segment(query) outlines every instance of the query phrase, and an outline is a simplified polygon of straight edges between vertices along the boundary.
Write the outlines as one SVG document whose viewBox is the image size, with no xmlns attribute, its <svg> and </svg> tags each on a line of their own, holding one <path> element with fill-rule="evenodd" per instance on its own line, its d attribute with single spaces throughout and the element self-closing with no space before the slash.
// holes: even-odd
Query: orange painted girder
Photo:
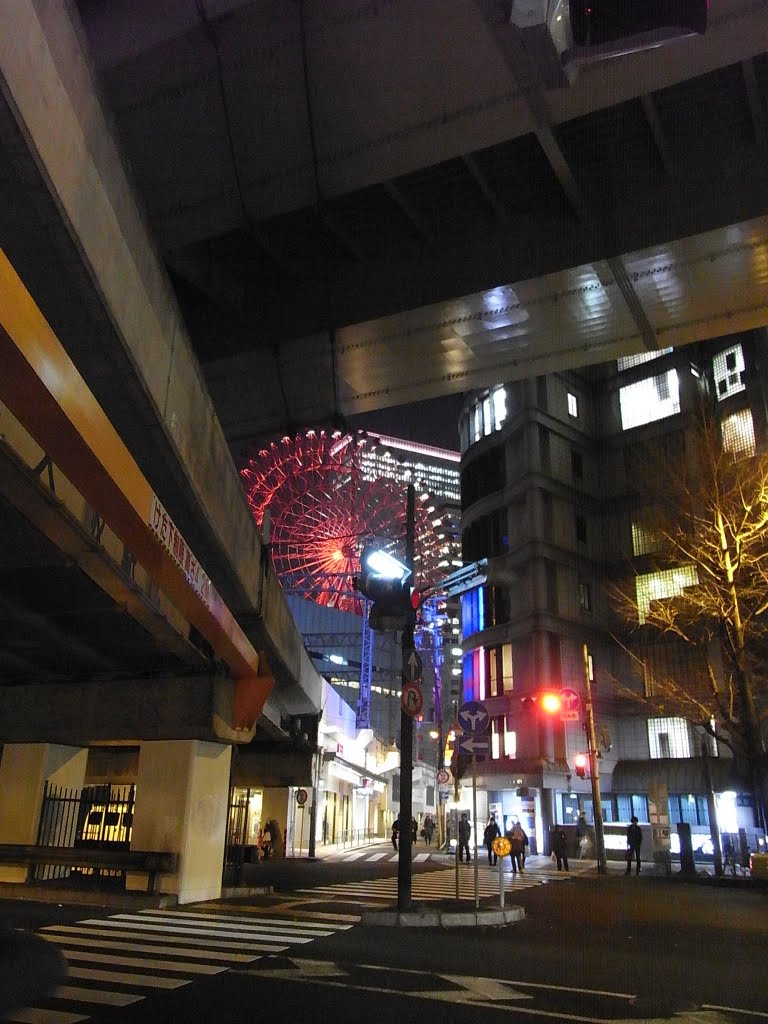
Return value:
<svg viewBox="0 0 768 1024">
<path fill-rule="evenodd" d="M 163 545 L 160 534 L 152 528 L 159 502 L 143 474 L 7 258 L 0 249 L 0 400 L 4 403 L 150 574 L 167 596 L 210 643 L 215 653 L 227 664 L 234 678 L 248 682 L 240 696 L 241 716 L 257 718 L 274 684 L 271 675 L 259 675 L 259 656 L 210 582 L 193 586 L 171 551 Z"/>
</svg>

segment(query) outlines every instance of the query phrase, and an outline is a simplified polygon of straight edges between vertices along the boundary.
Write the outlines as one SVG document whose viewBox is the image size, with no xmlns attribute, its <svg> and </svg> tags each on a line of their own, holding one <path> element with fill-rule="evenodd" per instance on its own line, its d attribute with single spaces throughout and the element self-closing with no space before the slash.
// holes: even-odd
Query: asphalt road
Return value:
<svg viewBox="0 0 768 1024">
<path fill-rule="evenodd" d="M 15 1018 L 55 1024 L 75 1024 L 75 1020 L 137 1024 L 258 1021 L 266 1013 L 291 1022 L 419 1020 L 420 1024 L 453 1021 L 488 1024 L 515 1016 L 516 1022 L 628 1020 L 747 1024 L 768 1021 L 768 890 L 749 886 L 715 887 L 653 877 L 574 875 L 566 879 L 530 873 L 530 886 L 506 897 L 527 912 L 522 922 L 502 927 L 441 930 L 355 924 L 363 905 L 383 906 L 383 900 L 356 901 L 355 889 L 392 872 L 391 866 L 326 864 L 274 865 L 275 894 L 188 907 L 166 913 L 145 909 L 137 915 L 118 907 L 0 901 L 0 926 L 40 930 L 64 948 L 73 940 L 81 954 L 99 958 L 89 967 L 78 962 L 80 976 L 67 983 L 87 999 L 41 1001 L 48 1016 Z M 194 951 L 201 972 L 190 977 L 185 951 L 167 952 L 177 931 Z M 138 1000 L 122 1006 L 88 1002 L 105 988 Z M 178 987 L 141 987 L 134 978 L 175 977 Z M 343 900 L 318 892 L 315 886 L 348 883 Z M 245 935 L 252 944 L 266 938 L 265 949 L 238 955 Z M 217 967 L 206 966 L 215 954 Z"/>
</svg>

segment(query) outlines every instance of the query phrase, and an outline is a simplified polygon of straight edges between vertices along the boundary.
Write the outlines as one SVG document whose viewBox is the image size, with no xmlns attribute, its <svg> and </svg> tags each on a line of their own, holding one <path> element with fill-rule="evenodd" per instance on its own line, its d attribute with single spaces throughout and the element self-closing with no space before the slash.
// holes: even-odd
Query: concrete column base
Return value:
<svg viewBox="0 0 768 1024">
<path fill-rule="evenodd" d="M 141 745 L 131 848 L 137 850 L 178 852 L 180 858 L 178 874 L 171 876 L 158 876 L 157 891 L 176 894 L 179 904 L 219 898 L 221 892 L 231 758 L 231 746 L 195 740 L 147 741 Z M 126 890 L 146 890 L 147 874 L 132 872 L 126 876 Z"/>
</svg>

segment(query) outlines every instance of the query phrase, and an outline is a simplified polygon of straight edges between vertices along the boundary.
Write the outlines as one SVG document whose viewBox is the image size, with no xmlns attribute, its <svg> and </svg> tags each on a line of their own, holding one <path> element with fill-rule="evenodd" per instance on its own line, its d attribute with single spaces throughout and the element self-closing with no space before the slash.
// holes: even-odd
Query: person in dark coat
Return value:
<svg viewBox="0 0 768 1024">
<path fill-rule="evenodd" d="M 458 826 L 458 845 L 459 861 L 463 861 L 465 852 L 467 863 L 471 861 L 469 843 L 471 835 L 471 827 L 466 814 L 462 814 Z"/>
<path fill-rule="evenodd" d="M 642 832 L 639 826 L 637 817 L 633 816 L 631 822 L 626 831 L 627 841 L 627 865 L 625 874 L 630 875 L 633 858 L 636 862 L 636 874 L 639 874 L 641 870 L 641 856 Z"/>
<path fill-rule="evenodd" d="M 493 843 L 495 839 L 501 835 L 499 827 L 493 814 L 492 814 L 484 831 L 484 842 L 487 849 L 489 865 L 494 867 L 498 861 L 498 856 L 493 850 Z"/>
<path fill-rule="evenodd" d="M 552 836 L 552 851 L 555 855 L 558 871 L 564 870 L 569 872 L 568 853 L 568 845 L 566 833 L 561 829 L 557 829 Z"/>
<path fill-rule="evenodd" d="M 391 838 L 393 847 L 397 852 L 398 848 L 398 840 L 400 828 L 399 818 L 393 821 L 392 825 Z"/>
</svg>

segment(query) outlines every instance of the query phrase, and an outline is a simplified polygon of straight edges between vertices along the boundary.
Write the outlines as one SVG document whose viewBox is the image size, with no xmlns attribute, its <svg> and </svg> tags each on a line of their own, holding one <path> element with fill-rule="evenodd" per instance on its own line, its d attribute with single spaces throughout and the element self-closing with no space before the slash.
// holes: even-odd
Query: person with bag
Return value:
<svg viewBox="0 0 768 1024">
<path fill-rule="evenodd" d="M 510 855 L 512 870 L 513 874 L 521 873 L 525 873 L 522 860 L 525 843 L 525 834 L 519 822 L 516 822 L 511 831 L 506 833 L 506 837 L 510 843 Z"/>
</svg>

